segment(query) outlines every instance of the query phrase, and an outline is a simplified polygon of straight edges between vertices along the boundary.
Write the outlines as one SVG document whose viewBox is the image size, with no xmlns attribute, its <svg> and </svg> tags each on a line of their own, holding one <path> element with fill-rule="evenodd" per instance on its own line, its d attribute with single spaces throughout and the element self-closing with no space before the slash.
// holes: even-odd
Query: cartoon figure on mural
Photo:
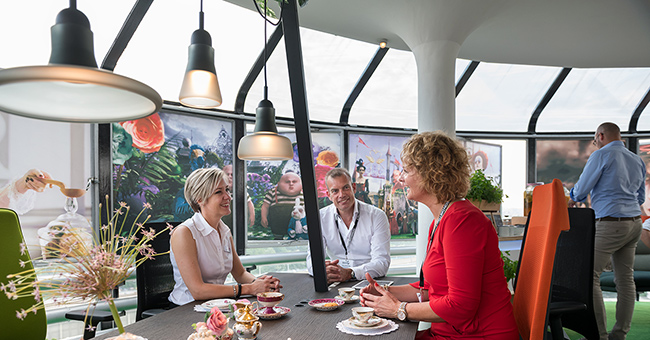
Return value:
<svg viewBox="0 0 650 340">
<path fill-rule="evenodd" d="M 472 155 L 470 160 L 470 164 L 472 168 L 473 171 L 478 170 L 476 169 L 486 170 L 488 166 L 488 157 L 485 151 L 479 150 Z"/>
<path fill-rule="evenodd" d="M 300 200 L 300 198 L 296 198 L 294 207 L 291 214 L 291 219 L 288 226 L 287 232 L 290 238 L 295 239 L 308 239 L 308 234 L 306 218 L 306 214 L 303 206 Z"/>
<path fill-rule="evenodd" d="M 261 217 L 261 223 L 263 227 L 270 228 L 276 239 L 282 239 L 289 234 L 287 227 L 291 219 L 291 214 L 295 205 L 295 199 L 299 199 L 300 205 L 304 206 L 304 199 L 302 193 L 302 185 L 301 178 L 296 174 L 292 172 L 287 172 L 281 178 L 275 188 L 267 193 L 265 197 L 260 211 Z"/>
<path fill-rule="evenodd" d="M 357 159 L 356 165 L 355 174 L 354 174 L 356 186 L 355 198 L 365 203 L 372 204 L 372 202 L 369 196 L 369 183 L 368 179 L 363 176 L 366 170 L 363 159 Z"/>
</svg>

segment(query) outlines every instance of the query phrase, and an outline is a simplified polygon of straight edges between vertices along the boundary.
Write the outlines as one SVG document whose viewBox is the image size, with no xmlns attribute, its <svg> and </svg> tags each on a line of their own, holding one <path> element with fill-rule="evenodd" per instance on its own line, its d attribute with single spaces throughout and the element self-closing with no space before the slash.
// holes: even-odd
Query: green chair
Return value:
<svg viewBox="0 0 650 340">
<path fill-rule="evenodd" d="M 0 340 L 31 339 L 37 340 L 41 339 L 45 339 L 47 330 L 47 322 L 45 310 L 39 310 L 37 314 L 29 313 L 24 320 L 17 319 L 16 311 L 28 308 L 35 303 L 34 297 L 26 297 L 15 300 L 8 300 L 5 294 L 0 295 L 0 320 L 2 320 L 2 325 L 0 335 Z M 20 244 L 24 242 L 21 228 L 18 217 L 14 211 L 7 209 L 0 209 L 0 230 L 2 230 L 2 237 L 0 237 L 0 275 L 0 281 L 6 284 L 7 280 L 6 275 L 33 268 L 28 252 L 21 256 Z M 26 261 L 25 268 L 21 268 L 19 264 L 19 260 Z"/>
</svg>

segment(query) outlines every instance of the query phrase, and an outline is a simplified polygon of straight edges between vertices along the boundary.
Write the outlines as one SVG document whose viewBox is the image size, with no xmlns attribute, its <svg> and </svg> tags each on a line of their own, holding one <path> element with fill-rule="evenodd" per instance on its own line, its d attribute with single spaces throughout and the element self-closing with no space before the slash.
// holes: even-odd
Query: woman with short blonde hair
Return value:
<svg viewBox="0 0 650 340">
<path fill-rule="evenodd" d="M 222 217 L 231 213 L 230 205 L 232 198 L 230 194 L 228 179 L 223 171 L 215 168 L 202 168 L 194 171 L 187 178 L 184 190 L 185 198 L 195 212 L 193 216 L 174 229 L 171 236 L 171 247 L 170 258 L 172 263 L 175 282 L 175 286 L 169 297 L 169 301 L 175 305 L 181 305 L 197 300 L 205 300 L 217 298 L 238 298 L 243 295 L 254 295 L 261 292 L 281 289 L 278 279 L 271 276 L 263 275 L 257 278 L 245 270 L 237 254 L 229 228 L 221 221 Z M 232 274 L 237 283 L 233 285 L 223 285 L 228 274 Z"/>
</svg>

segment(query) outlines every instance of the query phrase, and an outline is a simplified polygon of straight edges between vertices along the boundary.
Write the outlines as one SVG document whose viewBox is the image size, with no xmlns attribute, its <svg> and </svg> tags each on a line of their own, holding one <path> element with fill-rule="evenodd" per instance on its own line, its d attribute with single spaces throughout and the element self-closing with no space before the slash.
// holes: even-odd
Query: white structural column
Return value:
<svg viewBox="0 0 650 340">
<path fill-rule="evenodd" d="M 418 132 L 441 130 L 455 137 L 455 62 L 462 44 L 468 36 L 502 8 L 505 0 L 466 0 L 462 1 L 430 0 L 410 0 L 394 11 L 394 19 L 401 24 L 393 26 L 394 31 L 409 47 L 415 56 L 418 76 Z M 420 203 L 419 210 L 416 258 L 419 272 L 419 267 L 425 256 L 429 226 L 433 220 L 433 216 L 427 207 Z"/>
<path fill-rule="evenodd" d="M 455 137 L 455 61 L 460 47 L 458 43 L 450 41 L 433 41 L 420 44 L 411 48 L 416 60 L 418 75 L 418 132 L 441 130 L 450 135 Z M 420 203 L 418 211 L 418 235 L 416 239 L 416 264 L 421 264 L 425 257 L 429 226 L 433 220 L 433 216 L 428 207 Z"/>
</svg>

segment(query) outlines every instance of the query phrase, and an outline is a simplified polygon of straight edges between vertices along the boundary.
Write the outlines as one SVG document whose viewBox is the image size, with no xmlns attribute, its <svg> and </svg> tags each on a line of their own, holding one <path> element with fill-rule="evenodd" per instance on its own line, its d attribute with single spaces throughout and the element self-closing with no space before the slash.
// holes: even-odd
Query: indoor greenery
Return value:
<svg viewBox="0 0 650 340">
<path fill-rule="evenodd" d="M 496 185 L 491 177 L 486 177 L 481 169 L 477 169 L 470 177 L 470 188 L 466 196 L 467 199 L 477 201 L 485 200 L 489 203 L 499 203 L 503 202 L 503 189 Z"/>
<path fill-rule="evenodd" d="M 518 262 L 519 261 L 510 259 L 510 251 L 502 251 L 501 253 L 501 257 L 504 263 L 503 268 L 504 266 L 504 274 L 508 282 L 509 281 L 511 280 L 515 277 L 518 264 Z"/>
</svg>

